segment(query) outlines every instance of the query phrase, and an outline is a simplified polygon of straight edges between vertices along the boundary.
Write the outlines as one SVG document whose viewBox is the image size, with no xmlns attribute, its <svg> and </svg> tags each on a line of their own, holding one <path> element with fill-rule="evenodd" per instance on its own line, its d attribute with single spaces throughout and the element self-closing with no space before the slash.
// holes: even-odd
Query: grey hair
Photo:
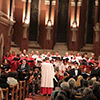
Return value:
<svg viewBox="0 0 100 100">
<path fill-rule="evenodd" d="M 76 86 L 76 82 L 74 78 L 70 78 L 68 81 L 69 85 L 70 88 L 74 88 Z"/>
<path fill-rule="evenodd" d="M 96 81 L 96 82 L 93 83 L 93 89 L 95 90 L 99 90 L 100 84 L 100 83 Z"/>
<path fill-rule="evenodd" d="M 88 87 L 86 87 L 83 91 L 83 95 L 87 96 L 89 94 L 93 93 L 92 89 Z"/>
<path fill-rule="evenodd" d="M 65 90 L 69 89 L 69 85 L 68 82 L 62 82 L 60 86 L 61 88 L 61 89 Z"/>
</svg>

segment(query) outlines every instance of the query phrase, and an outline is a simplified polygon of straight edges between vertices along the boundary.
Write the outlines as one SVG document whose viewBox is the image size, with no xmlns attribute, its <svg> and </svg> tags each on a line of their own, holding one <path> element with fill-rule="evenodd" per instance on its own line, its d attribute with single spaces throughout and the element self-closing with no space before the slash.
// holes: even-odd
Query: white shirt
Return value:
<svg viewBox="0 0 100 100">
<path fill-rule="evenodd" d="M 78 70 L 76 68 L 75 70 L 75 76 L 79 75 L 78 74 Z"/>
</svg>

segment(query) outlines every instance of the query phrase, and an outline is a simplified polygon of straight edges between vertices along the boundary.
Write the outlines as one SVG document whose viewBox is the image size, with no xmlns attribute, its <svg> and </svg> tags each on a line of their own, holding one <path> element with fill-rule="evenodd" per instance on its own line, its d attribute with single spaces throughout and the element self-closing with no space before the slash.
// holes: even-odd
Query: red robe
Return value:
<svg viewBox="0 0 100 100">
<path fill-rule="evenodd" d="M 15 69 L 17 69 L 19 64 L 18 61 L 11 61 L 11 71 L 13 72 L 17 70 Z"/>
</svg>

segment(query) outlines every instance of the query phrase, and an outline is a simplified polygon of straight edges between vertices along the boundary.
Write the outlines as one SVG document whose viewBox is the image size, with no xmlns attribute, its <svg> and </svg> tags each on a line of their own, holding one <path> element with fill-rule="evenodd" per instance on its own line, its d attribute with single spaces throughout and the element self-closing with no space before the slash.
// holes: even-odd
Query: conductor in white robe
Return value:
<svg viewBox="0 0 100 100">
<path fill-rule="evenodd" d="M 53 90 L 54 84 L 53 85 L 54 72 L 54 68 L 52 64 L 50 63 L 49 58 L 45 58 L 46 60 L 46 61 L 42 63 L 41 70 L 41 86 L 40 90 L 41 94 L 46 95 L 46 94 L 50 95 Z"/>
</svg>

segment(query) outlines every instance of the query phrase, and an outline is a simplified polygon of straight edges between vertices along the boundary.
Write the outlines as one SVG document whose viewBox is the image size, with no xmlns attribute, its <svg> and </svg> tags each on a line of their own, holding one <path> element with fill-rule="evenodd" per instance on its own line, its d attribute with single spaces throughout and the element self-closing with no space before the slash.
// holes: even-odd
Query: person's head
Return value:
<svg viewBox="0 0 100 100">
<path fill-rule="evenodd" d="M 15 55 L 15 51 L 13 49 L 12 54 L 14 57 Z"/>
<path fill-rule="evenodd" d="M 94 82 L 98 79 L 95 77 L 91 78 L 92 81 Z"/>
<path fill-rule="evenodd" d="M 35 68 L 35 73 L 38 73 L 39 71 L 39 69 L 37 68 Z"/>
<path fill-rule="evenodd" d="M 69 85 L 68 82 L 62 82 L 60 86 L 62 90 L 66 90 L 69 89 Z"/>
<path fill-rule="evenodd" d="M 88 81 L 84 79 L 83 80 L 83 85 L 84 87 L 88 87 Z"/>
<path fill-rule="evenodd" d="M 53 51 L 52 50 L 51 55 L 54 55 L 56 53 Z"/>
<path fill-rule="evenodd" d="M 0 75 L 0 79 L 4 81 L 7 81 L 8 73 L 3 73 Z"/>
<path fill-rule="evenodd" d="M 98 67 L 98 62 L 94 62 L 94 66 L 95 68 Z"/>
<path fill-rule="evenodd" d="M 99 90 L 100 86 L 100 83 L 97 81 L 93 83 L 93 89 L 95 90 Z"/>
<path fill-rule="evenodd" d="M 13 72 L 9 72 L 8 75 L 8 77 L 14 77 L 14 73 Z"/>
<path fill-rule="evenodd" d="M 45 54 L 46 56 L 47 52 L 46 49 L 45 51 L 44 49 L 43 54 Z"/>
<path fill-rule="evenodd" d="M 60 86 L 63 81 L 64 80 L 59 80 L 58 85 L 59 88 Z"/>
<path fill-rule="evenodd" d="M 50 52 L 48 52 L 47 55 L 50 55 Z"/>
<path fill-rule="evenodd" d="M 57 55 L 59 55 L 59 52 L 57 51 L 54 53 Z"/>
<path fill-rule="evenodd" d="M 54 60 L 53 59 L 49 61 L 51 62 L 49 63 L 54 64 Z"/>
<path fill-rule="evenodd" d="M 23 65 L 26 65 L 27 62 L 26 59 L 23 59 L 22 62 Z"/>
<path fill-rule="evenodd" d="M 71 70 L 71 66 L 68 66 L 68 69 L 66 70 L 70 71 Z"/>
<path fill-rule="evenodd" d="M 34 50 L 32 50 L 31 52 L 32 56 L 34 54 Z"/>
<path fill-rule="evenodd" d="M 36 51 L 36 54 L 39 55 L 39 51 Z"/>
<path fill-rule="evenodd" d="M 44 59 L 47 61 L 49 61 L 49 58 L 47 57 Z"/>
<path fill-rule="evenodd" d="M 10 55 L 10 53 L 8 52 L 4 55 L 7 57 L 11 56 Z"/>
<path fill-rule="evenodd" d="M 14 74 L 14 78 L 18 78 L 18 73 L 19 72 L 15 71 L 12 73 Z"/>
<path fill-rule="evenodd" d="M 70 78 L 68 81 L 70 89 L 71 88 L 75 88 L 76 84 L 76 82 L 74 78 Z"/>
<path fill-rule="evenodd" d="M 23 52 L 23 54 L 26 54 L 26 49 L 24 49 Z"/>
<path fill-rule="evenodd" d="M 81 53 L 77 52 L 77 56 L 80 56 L 80 54 Z"/>
<path fill-rule="evenodd" d="M 88 87 L 86 87 L 83 91 L 83 96 L 86 96 L 92 93 L 93 93 L 92 89 Z"/>
<path fill-rule="evenodd" d="M 91 53 L 91 57 L 94 57 L 94 53 Z"/>
<path fill-rule="evenodd" d="M 32 74 L 33 73 L 33 69 L 31 68 L 30 67 L 30 72 L 28 73 Z"/>
<path fill-rule="evenodd" d="M 75 67 L 76 70 L 78 67 L 78 63 L 76 61 L 74 65 Z"/>
<path fill-rule="evenodd" d="M 97 100 L 96 96 L 92 93 L 88 95 L 87 94 L 86 100 Z"/>
<path fill-rule="evenodd" d="M 64 94 L 60 94 L 56 96 L 55 100 L 67 100 L 66 96 Z"/>
<path fill-rule="evenodd" d="M 85 67 L 83 70 L 84 74 L 85 73 L 87 72 L 87 68 Z"/>
<path fill-rule="evenodd" d="M 68 56 L 68 52 L 67 53 L 66 51 L 65 56 Z"/>
<path fill-rule="evenodd" d="M 30 58 L 32 58 L 32 54 L 29 53 L 28 56 Z"/>
<path fill-rule="evenodd" d="M 84 77 L 80 75 L 77 77 L 76 86 L 76 87 L 81 86 L 81 81 L 83 78 Z"/>
<path fill-rule="evenodd" d="M 88 55 L 87 53 L 84 53 L 84 56 L 85 58 L 89 56 Z"/>
<path fill-rule="evenodd" d="M 60 58 L 59 63 L 62 63 L 62 59 L 61 60 Z"/>
<path fill-rule="evenodd" d="M 73 54 L 73 51 L 70 51 L 70 54 Z"/>
<path fill-rule="evenodd" d="M 19 58 L 23 57 L 22 56 L 21 52 L 19 55 Z"/>
<path fill-rule="evenodd" d="M 94 81 L 90 80 L 88 82 L 88 87 L 92 88 L 93 86 L 93 82 Z"/>
<path fill-rule="evenodd" d="M 5 57 L 4 62 L 4 64 L 9 64 L 8 58 L 7 60 Z"/>
</svg>

